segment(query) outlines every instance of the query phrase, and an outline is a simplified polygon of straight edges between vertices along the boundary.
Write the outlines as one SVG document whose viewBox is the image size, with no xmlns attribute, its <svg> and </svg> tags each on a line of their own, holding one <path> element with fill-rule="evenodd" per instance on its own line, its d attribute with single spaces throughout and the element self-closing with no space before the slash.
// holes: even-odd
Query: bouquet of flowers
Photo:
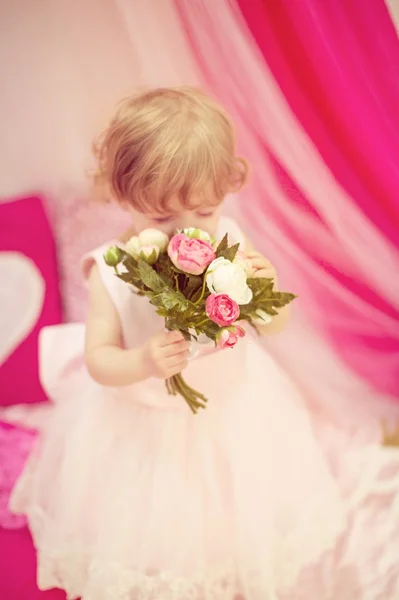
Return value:
<svg viewBox="0 0 399 600">
<path fill-rule="evenodd" d="M 164 318 L 167 330 L 179 330 L 187 341 L 197 340 L 198 336 L 204 335 L 214 342 L 216 348 L 233 348 L 240 338 L 245 337 L 245 330 L 239 324 L 246 321 L 255 327 L 268 322 L 278 313 L 277 309 L 286 305 L 296 298 L 292 293 L 275 291 L 273 279 L 251 278 L 251 266 L 239 249 L 239 244 L 229 245 L 227 234 L 219 243 L 201 229 L 190 228 L 178 232 L 171 239 L 165 234 L 155 229 L 147 229 L 127 242 L 124 249 L 116 246 L 109 248 L 104 257 L 106 264 L 115 269 L 116 276 L 133 287 L 136 293 L 147 296 L 159 315 Z M 169 394 L 182 396 L 194 413 L 205 406 L 208 399 L 187 384 L 182 375 L 178 374 L 167 380 L 166 384 Z"/>
</svg>

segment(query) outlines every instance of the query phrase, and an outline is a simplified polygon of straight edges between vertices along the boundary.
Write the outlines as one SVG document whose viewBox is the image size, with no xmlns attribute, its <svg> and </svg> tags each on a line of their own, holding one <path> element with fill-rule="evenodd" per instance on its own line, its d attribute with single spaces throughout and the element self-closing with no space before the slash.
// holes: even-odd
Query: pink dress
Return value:
<svg viewBox="0 0 399 600">
<path fill-rule="evenodd" d="M 346 523 L 346 513 L 336 482 L 316 441 L 309 418 L 301 400 L 281 369 L 250 335 L 232 351 L 206 352 L 192 360 L 184 374 L 187 381 L 209 397 L 209 407 L 194 417 L 182 399 L 168 396 L 164 382 L 156 379 L 118 389 L 104 388 L 90 379 L 83 362 L 84 327 L 73 325 L 46 331 L 57 350 L 42 367 L 43 377 L 56 403 L 53 416 L 14 491 L 11 504 L 13 510 L 27 515 L 38 553 L 38 580 L 40 589 L 63 587 L 70 599 L 107 600 L 275 600 L 280 591 L 292 587 L 302 568 L 317 561 L 326 550 L 333 548 Z M 102 247 L 84 260 L 85 272 L 96 260 L 106 287 L 121 317 L 125 347 L 138 346 L 164 325 L 146 299 L 133 294 L 102 261 Z M 223 218 L 220 232 L 229 231 L 231 241 L 243 241 L 236 223 Z"/>
</svg>

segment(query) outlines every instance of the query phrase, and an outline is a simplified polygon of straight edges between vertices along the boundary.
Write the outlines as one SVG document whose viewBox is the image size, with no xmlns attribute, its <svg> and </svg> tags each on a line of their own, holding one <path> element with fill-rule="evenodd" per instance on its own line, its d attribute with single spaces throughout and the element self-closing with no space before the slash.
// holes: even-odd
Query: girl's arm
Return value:
<svg viewBox="0 0 399 600">
<path fill-rule="evenodd" d="M 122 331 L 118 313 L 107 291 L 102 282 L 98 266 L 94 265 L 88 278 L 89 288 L 89 305 L 86 326 L 86 333 L 85 356 L 87 368 L 92 378 L 103 386 L 125 386 L 142 380 L 148 377 L 142 358 L 142 353 L 139 349 L 125 350 L 122 346 Z"/>
<path fill-rule="evenodd" d="M 245 254 L 254 269 L 254 277 L 262 277 L 274 279 L 276 289 L 278 289 L 278 283 L 276 271 L 269 261 L 261 254 L 256 251 L 250 240 L 246 239 L 245 246 Z M 288 305 L 278 310 L 278 315 L 274 316 L 269 324 L 261 325 L 257 325 L 256 328 L 261 335 L 272 335 L 282 332 L 285 328 L 289 319 L 290 313 L 290 306 Z"/>
<path fill-rule="evenodd" d="M 94 264 L 89 275 L 89 305 L 86 329 L 85 360 L 89 372 L 92 378 L 102 385 L 114 387 L 127 386 L 144 380 L 150 377 L 155 377 L 167 379 L 180 372 L 187 366 L 189 346 L 180 333 L 175 331 L 171 332 L 162 331 L 149 338 L 141 348 L 123 349 L 122 329 L 118 313 L 107 291 L 102 282 L 98 267 Z"/>
</svg>

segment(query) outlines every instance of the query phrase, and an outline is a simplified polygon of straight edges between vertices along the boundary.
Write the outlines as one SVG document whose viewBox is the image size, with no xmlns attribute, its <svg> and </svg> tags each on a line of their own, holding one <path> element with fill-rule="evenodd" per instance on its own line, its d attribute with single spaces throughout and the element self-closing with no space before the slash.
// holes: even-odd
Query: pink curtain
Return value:
<svg viewBox="0 0 399 600">
<path fill-rule="evenodd" d="M 399 41 L 383 0 L 333 2 L 316 0 L 270 2 L 239 0 L 238 4 L 266 60 L 291 107 L 334 175 L 351 196 L 355 203 L 393 245 L 399 247 L 399 202 L 397 192 L 399 186 Z M 355 315 L 351 307 L 338 307 L 359 321 L 357 328 L 328 327 L 329 338 L 352 367 L 379 389 L 399 395 L 399 347 L 398 326 L 394 332 L 379 327 L 370 332 L 364 332 L 363 315 Z M 398 311 L 374 289 L 364 285 L 360 276 L 348 278 L 328 264 L 332 276 L 378 310 L 399 320 Z"/>
<path fill-rule="evenodd" d="M 246 195 L 243 216 L 250 227 L 257 228 L 260 247 L 273 258 L 273 251 L 288 281 L 295 281 L 302 298 L 302 309 L 315 328 L 324 333 L 338 356 L 374 390 L 397 398 L 399 389 L 399 277 L 399 207 L 397 192 L 399 188 L 399 44 L 394 28 L 382 0 L 346 0 L 341 2 L 316 0 L 265 2 L 261 0 L 239 0 L 238 4 L 222 0 L 212 12 L 207 6 L 176 0 L 188 39 L 209 86 L 232 110 L 239 124 L 241 146 L 254 165 L 254 177 Z"/>
<path fill-rule="evenodd" d="M 399 246 L 399 200 L 396 193 L 399 183 L 398 153 L 399 147 L 399 41 L 383 0 L 371 0 L 365 3 L 360 0 L 330 1 L 313 0 L 266 2 L 259 0 L 237 0 L 241 11 L 266 61 L 292 108 L 333 173 L 349 192 L 361 210 L 382 229 L 386 236 Z"/>
</svg>

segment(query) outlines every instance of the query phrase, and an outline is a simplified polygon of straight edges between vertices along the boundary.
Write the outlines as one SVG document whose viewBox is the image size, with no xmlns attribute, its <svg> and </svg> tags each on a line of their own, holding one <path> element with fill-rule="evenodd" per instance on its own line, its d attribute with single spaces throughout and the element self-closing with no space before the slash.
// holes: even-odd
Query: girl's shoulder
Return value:
<svg viewBox="0 0 399 600">
<path fill-rule="evenodd" d="M 81 270 L 85 279 L 89 277 L 92 269 L 95 265 L 99 269 L 100 273 L 105 275 L 109 272 L 113 273 L 110 268 L 105 264 L 104 258 L 104 254 L 108 248 L 118 243 L 118 240 L 112 240 L 105 243 L 90 251 L 83 256 L 81 260 Z"/>
<path fill-rule="evenodd" d="M 101 283 L 107 291 L 119 313 L 124 304 L 133 296 L 129 287 L 115 275 L 114 269 L 106 264 L 104 258 L 105 252 L 112 246 L 118 245 L 122 247 L 124 242 L 114 239 L 105 243 L 84 255 L 81 261 L 81 269 L 87 285 L 90 276 L 93 272 L 94 267 L 97 270 L 99 286 Z"/>
</svg>

